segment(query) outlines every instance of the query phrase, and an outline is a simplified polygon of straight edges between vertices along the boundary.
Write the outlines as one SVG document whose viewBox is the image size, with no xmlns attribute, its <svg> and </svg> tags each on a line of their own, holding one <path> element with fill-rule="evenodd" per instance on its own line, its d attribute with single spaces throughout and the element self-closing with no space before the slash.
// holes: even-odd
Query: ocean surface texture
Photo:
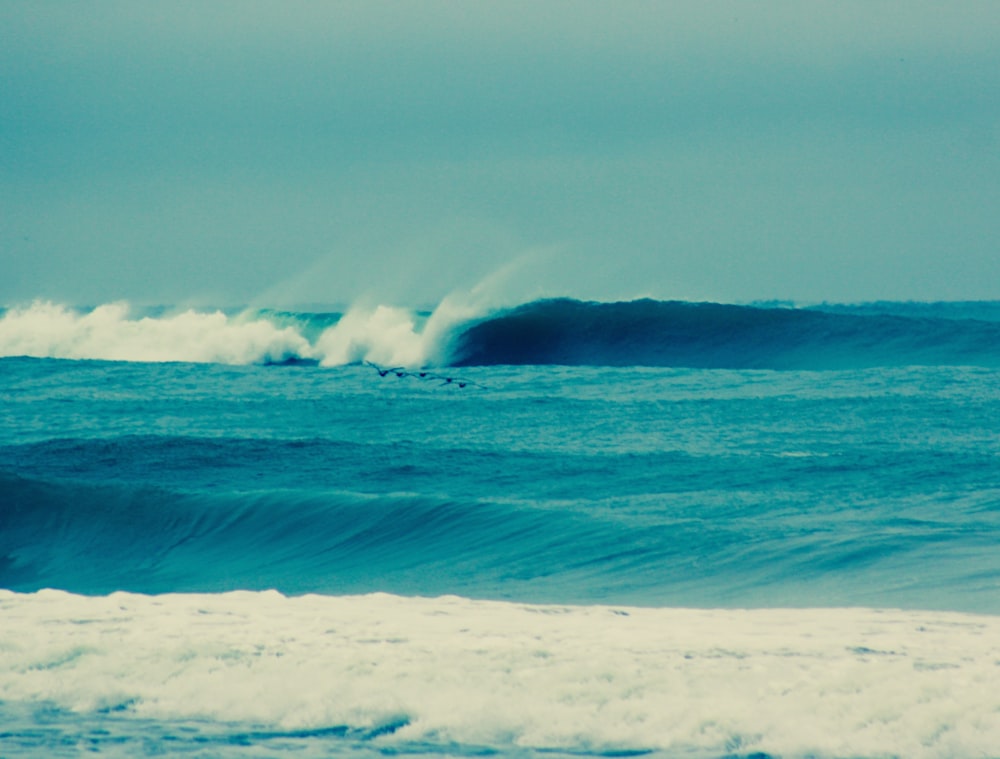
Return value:
<svg viewBox="0 0 1000 759">
<path fill-rule="evenodd" d="M 211 757 L 451 755 L 834 759 L 1000 757 L 1000 303 L 880 304 L 802 308 L 654 302 L 608 303 L 552 300 L 493 310 L 449 300 L 429 314 L 384 307 L 336 312 L 134 310 L 121 303 L 80 310 L 42 302 L 0 313 L 0 757 L 181 755 Z"/>
</svg>

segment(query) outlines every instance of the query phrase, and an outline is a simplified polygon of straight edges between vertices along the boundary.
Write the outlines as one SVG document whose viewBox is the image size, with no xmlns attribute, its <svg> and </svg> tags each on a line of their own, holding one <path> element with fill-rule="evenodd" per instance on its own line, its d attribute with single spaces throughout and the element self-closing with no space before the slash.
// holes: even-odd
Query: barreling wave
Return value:
<svg viewBox="0 0 1000 759">
<path fill-rule="evenodd" d="M 606 303 L 561 299 L 540 300 L 511 308 L 485 311 L 464 305 L 461 299 L 446 299 L 430 314 L 386 306 L 352 309 L 342 314 L 261 310 L 135 314 L 126 304 L 108 304 L 86 311 L 39 301 L 27 308 L 6 310 L 0 317 L 0 356 L 137 361 L 176 361 L 233 364 L 315 364 L 333 366 L 367 361 L 394 366 L 584 365 L 752 369 L 834 369 L 914 365 L 1000 366 L 1000 316 L 995 304 L 878 304 L 793 308 L 645 300 Z"/>
<path fill-rule="evenodd" d="M 807 309 L 773 308 L 645 300 L 619 303 L 592 303 L 561 299 L 535 302 L 496 315 L 464 329 L 451 345 L 450 358 L 455 365 L 542 364 L 757 369 L 828 369 L 912 365 L 1000 365 L 1000 323 L 944 318 L 911 318 L 882 313 L 864 315 Z"/>
</svg>

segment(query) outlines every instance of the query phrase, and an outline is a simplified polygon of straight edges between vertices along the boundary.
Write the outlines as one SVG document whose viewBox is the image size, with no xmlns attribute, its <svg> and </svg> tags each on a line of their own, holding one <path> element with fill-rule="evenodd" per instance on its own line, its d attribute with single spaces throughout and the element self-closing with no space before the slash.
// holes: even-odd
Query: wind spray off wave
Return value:
<svg viewBox="0 0 1000 759">
<path fill-rule="evenodd" d="M 334 366 L 367 361 L 372 363 L 410 367 L 449 364 L 450 360 L 448 347 L 455 331 L 468 323 L 473 323 L 482 312 L 483 306 L 477 305 L 468 297 L 448 296 L 428 315 L 399 308 L 380 305 L 373 309 L 357 308 L 350 310 L 332 327 L 324 331 L 316 343 L 316 350 L 323 357 L 321 363 L 325 366 Z"/>
</svg>

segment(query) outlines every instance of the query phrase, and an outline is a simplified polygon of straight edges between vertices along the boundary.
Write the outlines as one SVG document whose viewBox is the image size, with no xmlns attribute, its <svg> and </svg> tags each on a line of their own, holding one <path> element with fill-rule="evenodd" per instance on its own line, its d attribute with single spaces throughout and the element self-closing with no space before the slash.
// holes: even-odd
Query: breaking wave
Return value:
<svg viewBox="0 0 1000 759">
<path fill-rule="evenodd" d="M 707 303 L 664 302 L 648 300 L 619 303 L 589 303 L 563 299 L 530 303 L 470 326 L 457 336 L 451 351 L 451 361 L 458 365 L 533 364 L 690 367 L 696 368 L 831 369 L 903 365 L 1000 365 L 1000 324 L 977 320 L 913 318 L 881 313 L 866 315 L 805 309 L 748 307 Z"/>
<path fill-rule="evenodd" d="M 206 313 L 189 310 L 170 315 L 142 315 L 134 317 L 128 305 L 123 303 L 105 304 L 91 310 L 74 309 L 48 302 L 37 302 L 26 308 L 8 310 L 0 320 L 0 356 L 24 356 L 50 358 L 154 362 L 172 361 L 227 364 L 280 363 L 295 358 L 311 358 L 313 350 L 309 342 L 295 326 L 283 326 L 273 320 L 248 314 L 230 316 L 220 311 Z"/>
<path fill-rule="evenodd" d="M 800 308 L 644 300 L 612 303 L 586 302 L 568 299 L 539 300 L 512 308 L 485 310 L 468 305 L 459 298 L 447 298 L 431 313 L 381 305 L 338 313 L 285 312 L 269 310 L 219 311 L 139 312 L 120 302 L 86 310 L 41 301 L 0 314 L 0 356 L 156 362 L 173 361 L 230 364 L 315 364 L 333 366 L 367 361 L 391 366 L 494 365 L 502 364 L 644 366 L 748 369 L 834 369 L 913 365 L 1000 366 L 1000 311 L 995 304 L 878 304 Z"/>
</svg>

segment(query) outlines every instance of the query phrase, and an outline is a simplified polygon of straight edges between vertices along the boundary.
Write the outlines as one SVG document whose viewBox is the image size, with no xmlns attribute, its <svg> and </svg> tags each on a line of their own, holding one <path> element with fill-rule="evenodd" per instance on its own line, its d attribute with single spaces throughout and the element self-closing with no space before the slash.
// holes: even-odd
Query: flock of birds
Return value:
<svg viewBox="0 0 1000 759">
<path fill-rule="evenodd" d="M 364 361 L 363 364 L 376 370 L 380 377 L 384 378 L 390 375 L 394 375 L 399 378 L 412 377 L 426 381 L 438 381 L 444 385 L 454 385 L 460 388 L 464 388 L 468 386 L 484 387 L 478 383 L 450 376 L 432 373 L 426 370 L 408 370 L 403 367 L 384 367 L 369 361 Z"/>
</svg>

